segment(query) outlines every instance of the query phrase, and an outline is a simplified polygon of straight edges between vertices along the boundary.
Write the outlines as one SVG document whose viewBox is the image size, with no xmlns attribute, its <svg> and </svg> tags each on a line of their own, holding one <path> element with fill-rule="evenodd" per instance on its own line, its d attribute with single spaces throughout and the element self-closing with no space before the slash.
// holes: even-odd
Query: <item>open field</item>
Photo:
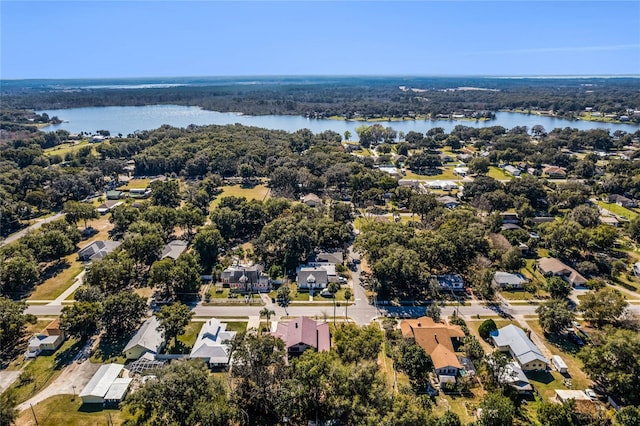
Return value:
<svg viewBox="0 0 640 426">
<path fill-rule="evenodd" d="M 151 178 L 134 178 L 136 179 L 132 179 L 125 185 L 118 187 L 118 190 L 126 191 L 132 189 L 138 189 L 147 188 L 151 182 Z"/>
<path fill-rule="evenodd" d="M 222 191 L 210 205 L 210 209 L 216 207 L 219 203 L 221 198 L 231 196 L 244 197 L 248 200 L 254 200 L 252 199 L 263 200 L 269 196 L 270 190 L 265 184 L 261 184 L 250 187 L 244 187 L 239 184 L 236 185 L 229 185 L 221 187 Z"/>
<path fill-rule="evenodd" d="M 83 405 L 80 397 L 71 395 L 57 395 L 41 402 L 33 407 L 33 412 L 30 410 L 26 410 L 21 413 L 16 421 L 16 426 L 29 426 L 36 425 L 36 419 L 39 426 L 69 426 L 113 424 L 116 425 L 122 424 L 124 419 L 121 411 L 117 409 L 104 409 L 100 406 L 96 404 L 92 405 Z"/>
<path fill-rule="evenodd" d="M 614 203 L 609 203 L 602 201 L 597 201 L 598 206 L 607 210 L 616 215 L 625 217 L 628 219 L 632 219 L 638 216 L 639 213 L 636 211 L 639 209 L 629 209 L 618 205 Z"/>
<path fill-rule="evenodd" d="M 64 156 L 68 153 L 77 151 L 84 147 L 89 146 L 89 142 L 85 140 L 86 141 L 73 142 L 62 144 L 55 147 L 49 148 L 44 151 L 44 156 L 55 156 L 53 155 L 61 156 L 64 160 Z M 95 153 L 95 147 L 101 144 L 99 143 L 91 144 L 92 148 L 92 153 Z"/>
</svg>

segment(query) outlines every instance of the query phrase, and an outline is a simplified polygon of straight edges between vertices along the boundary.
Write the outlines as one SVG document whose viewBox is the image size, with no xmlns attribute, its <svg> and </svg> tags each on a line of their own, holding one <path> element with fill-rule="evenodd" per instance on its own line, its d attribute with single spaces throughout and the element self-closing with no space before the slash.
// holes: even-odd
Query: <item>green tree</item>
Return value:
<svg viewBox="0 0 640 426">
<path fill-rule="evenodd" d="M 352 296 L 351 290 L 348 287 L 345 291 L 344 295 L 345 303 L 345 318 L 348 318 L 348 314 L 347 312 L 349 303 Z"/>
<path fill-rule="evenodd" d="M 492 319 L 488 319 L 484 321 L 483 321 L 481 325 L 479 326 L 478 331 L 480 335 L 483 339 L 488 339 L 490 335 L 491 332 L 497 330 L 497 327 L 495 323 Z"/>
<path fill-rule="evenodd" d="M 286 354 L 283 341 L 268 334 L 262 335 L 250 331 L 237 334 L 231 345 L 231 355 L 236 361 L 230 373 L 231 379 L 231 400 L 235 402 L 239 412 L 243 414 L 240 418 L 240 424 L 247 425 L 277 424 L 281 419 L 279 401 L 285 401 L 282 383 L 285 376 L 285 364 Z"/>
<path fill-rule="evenodd" d="M 484 355 L 484 350 L 482 346 L 475 336 L 470 334 L 465 337 L 463 341 L 464 345 L 464 350 L 467 357 L 472 360 L 477 360 L 481 359 Z"/>
<path fill-rule="evenodd" d="M 552 276 L 546 278 L 545 290 L 549 292 L 552 298 L 556 298 L 561 299 L 566 298 L 570 293 L 572 289 L 571 285 L 564 280 L 560 277 L 556 276 Z"/>
<path fill-rule="evenodd" d="M 363 360 L 376 360 L 382 344 L 384 335 L 377 324 L 371 324 L 363 327 L 359 327 L 354 324 L 343 324 L 336 328 L 334 335 L 334 347 L 341 360 L 345 363 L 357 362 Z"/>
<path fill-rule="evenodd" d="M 27 307 L 25 302 L 16 301 L 0 296 L 0 354 L 6 355 L 15 348 L 18 342 L 24 335 L 26 325 L 30 323 L 35 325 L 37 318 L 32 315 L 23 313 Z"/>
<path fill-rule="evenodd" d="M 179 190 L 179 184 L 177 180 L 168 180 L 164 181 L 155 181 L 150 184 L 151 194 L 151 198 L 153 205 L 175 208 L 179 206 L 181 201 Z"/>
<path fill-rule="evenodd" d="M 538 407 L 537 411 L 538 419 L 542 426 L 575 426 L 572 418 L 573 408 L 572 404 L 569 402 L 559 404 L 551 402 L 542 401 Z"/>
<path fill-rule="evenodd" d="M 76 302 L 72 305 L 63 307 L 60 319 L 60 326 L 67 334 L 77 336 L 84 340 L 96 333 L 99 329 L 102 313 L 102 305 L 98 302 Z"/>
<path fill-rule="evenodd" d="M 259 312 L 260 316 L 260 318 L 265 318 L 267 322 L 269 322 L 271 317 L 274 316 L 275 316 L 275 311 L 271 310 L 266 307 Z"/>
<path fill-rule="evenodd" d="M 0 264 L 0 294 L 21 293 L 28 291 L 36 284 L 40 277 L 40 270 L 34 258 L 20 255 L 16 255 L 8 258 L 0 259 L 2 261 Z"/>
<path fill-rule="evenodd" d="M 87 221 L 91 219 L 97 219 L 99 216 L 97 211 L 91 204 L 87 203 L 80 202 L 74 201 L 68 201 L 64 203 L 63 212 L 66 214 L 65 219 L 70 223 L 75 225 L 78 221 L 83 220 L 85 229 L 87 228 Z"/>
<path fill-rule="evenodd" d="M 515 413 L 515 407 L 509 398 L 498 393 L 492 393 L 487 395 L 480 404 L 482 411 L 478 424 L 480 426 L 508 426 L 512 425 Z"/>
<path fill-rule="evenodd" d="M 185 362 L 174 362 L 154 373 L 157 378 L 145 382 L 137 391 L 131 394 L 123 405 L 124 411 L 129 415 L 126 424 L 140 426 L 145 425 L 162 426 L 167 424 L 185 426 L 196 425 L 221 426 L 230 424 L 234 416 L 234 412 L 230 404 L 226 387 L 221 379 L 210 374 L 207 368 L 201 360 L 190 360 Z"/>
<path fill-rule="evenodd" d="M 630 221 L 627 227 L 627 230 L 630 236 L 636 243 L 640 243 L 640 216 L 637 216 Z"/>
<path fill-rule="evenodd" d="M 440 322 L 441 316 L 441 307 L 435 302 L 431 303 L 425 310 L 425 316 L 432 318 L 435 323 Z"/>
<path fill-rule="evenodd" d="M 171 305 L 164 305 L 156 315 L 160 323 L 159 330 L 161 330 L 166 341 L 173 339 L 174 347 L 177 343 L 177 336 L 184 333 L 186 328 L 194 314 L 188 306 L 178 302 Z"/>
<path fill-rule="evenodd" d="M 147 309 L 146 300 L 137 294 L 130 291 L 124 291 L 107 297 L 102 304 L 103 308 L 102 312 L 101 323 L 105 330 L 105 333 L 108 338 L 115 338 L 119 336 L 126 336 L 138 328 L 141 319 L 145 316 Z"/>
<path fill-rule="evenodd" d="M 149 266 L 151 266 L 153 262 L 159 259 L 164 243 L 162 236 L 152 233 L 150 234 L 129 234 L 124 240 L 122 246 L 133 260 L 138 264 Z"/>
<path fill-rule="evenodd" d="M 197 252 L 200 263 L 205 271 L 209 271 L 214 266 L 218 263 L 218 257 L 221 249 L 225 247 L 225 242 L 220 233 L 219 230 L 212 226 L 207 226 L 199 230 L 193 241 L 193 249 Z"/>
<path fill-rule="evenodd" d="M 581 300 L 578 308 L 583 314 L 584 319 L 597 327 L 601 327 L 607 324 L 613 324 L 623 315 L 629 304 L 621 293 L 612 287 L 605 287 L 599 290 L 588 292 Z"/>
<path fill-rule="evenodd" d="M 193 206 L 186 206 L 178 210 L 178 214 L 177 219 L 179 225 L 186 231 L 189 238 L 192 236 L 194 227 L 203 225 L 205 221 L 205 217 L 202 213 L 201 209 Z"/>
<path fill-rule="evenodd" d="M 134 284 L 136 279 L 136 274 L 134 261 L 129 257 L 127 252 L 123 251 L 116 251 L 109 254 L 101 260 L 92 263 L 91 267 L 85 276 L 85 283 L 90 286 L 98 288 L 102 294 L 113 294 L 128 288 Z"/>
<path fill-rule="evenodd" d="M 473 174 L 484 174 L 488 173 L 490 164 L 489 160 L 485 157 L 474 157 L 468 162 L 469 172 Z"/>
<path fill-rule="evenodd" d="M 330 282 L 327 287 L 328 291 L 332 295 L 334 311 L 333 320 L 334 318 L 334 327 L 336 323 L 336 293 L 340 290 L 340 286 L 338 283 L 334 282 Z"/>
<path fill-rule="evenodd" d="M 463 426 L 457 414 L 453 412 L 448 410 L 441 416 L 438 419 L 435 426 Z"/>
<path fill-rule="evenodd" d="M 279 305 L 286 308 L 289 305 L 290 301 L 290 292 L 291 292 L 290 288 L 288 284 L 282 284 L 278 289 L 277 294 L 277 298 Z"/>
<path fill-rule="evenodd" d="M 551 299 L 540 304 L 536 310 L 539 323 L 543 330 L 548 333 L 557 334 L 572 326 L 575 316 L 574 312 L 570 310 L 566 301 L 562 299 Z"/>
<path fill-rule="evenodd" d="M 595 381 L 603 386 L 611 396 L 625 404 L 640 405 L 640 364 L 640 335 L 635 331 L 620 329 L 609 329 L 604 332 L 598 333 L 592 333 L 592 340 L 598 344 L 584 346 L 578 354 L 579 359 L 583 362 L 585 372 Z"/>
<path fill-rule="evenodd" d="M 640 408 L 635 406 L 627 406 L 617 411 L 614 417 L 617 424 L 621 426 L 640 426 Z"/>
<path fill-rule="evenodd" d="M 415 397 L 411 395 L 400 393 L 394 396 L 392 406 L 390 411 L 388 411 L 380 424 L 399 426 L 420 426 L 431 425 L 433 422 L 427 409 L 417 403 Z M 459 421 L 458 424 L 453 426 L 460 426 Z"/>
<path fill-rule="evenodd" d="M 9 426 L 13 425 L 18 416 L 19 413 L 17 409 L 17 400 L 15 392 L 10 391 L 6 391 L 0 394 L 0 426 Z"/>
<path fill-rule="evenodd" d="M 113 231 L 116 235 L 120 235 L 127 231 L 130 225 L 135 222 L 140 218 L 141 214 L 140 210 L 134 207 L 127 204 L 123 204 L 116 207 L 111 210 L 111 214 L 109 221 L 115 225 Z"/>
<path fill-rule="evenodd" d="M 412 385 L 416 391 L 424 391 L 429 381 L 429 373 L 433 368 L 433 364 L 430 356 L 425 352 L 423 348 L 413 342 L 409 343 L 405 343 L 401 347 L 401 355 L 398 367 L 406 373 L 411 381 Z"/>
<path fill-rule="evenodd" d="M 501 266 L 508 271 L 518 272 L 525 264 L 524 259 L 522 259 L 522 253 L 518 247 L 513 247 L 501 256 Z"/>
</svg>

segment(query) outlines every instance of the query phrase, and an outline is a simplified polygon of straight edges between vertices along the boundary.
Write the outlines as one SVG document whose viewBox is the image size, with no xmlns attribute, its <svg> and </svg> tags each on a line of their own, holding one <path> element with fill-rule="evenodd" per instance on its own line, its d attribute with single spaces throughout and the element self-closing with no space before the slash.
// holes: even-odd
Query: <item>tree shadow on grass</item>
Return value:
<svg viewBox="0 0 640 426">
<path fill-rule="evenodd" d="M 546 371 L 532 371 L 534 372 L 529 372 L 525 373 L 527 377 L 531 380 L 541 383 L 546 384 L 548 384 L 554 381 L 555 379 L 552 374 Z"/>
<path fill-rule="evenodd" d="M 101 337 L 97 348 L 93 356 L 98 359 L 104 362 L 108 361 L 112 358 L 116 358 L 122 355 L 123 351 L 131 336 L 127 335 L 122 336 L 114 337 Z"/>
<path fill-rule="evenodd" d="M 546 340 L 558 348 L 565 353 L 574 354 L 578 353 L 580 351 L 580 347 L 570 340 L 566 336 L 558 334 L 553 334 L 543 333 Z"/>
<path fill-rule="evenodd" d="M 80 340 L 77 340 L 75 343 L 63 351 L 56 354 L 55 359 L 55 364 L 54 369 L 58 370 L 72 363 L 74 358 L 82 348 L 84 343 Z"/>
<path fill-rule="evenodd" d="M 65 259 L 60 259 L 48 265 L 44 270 L 41 276 L 41 280 L 44 281 L 48 279 L 56 276 L 62 272 L 70 267 L 72 265 Z"/>
</svg>

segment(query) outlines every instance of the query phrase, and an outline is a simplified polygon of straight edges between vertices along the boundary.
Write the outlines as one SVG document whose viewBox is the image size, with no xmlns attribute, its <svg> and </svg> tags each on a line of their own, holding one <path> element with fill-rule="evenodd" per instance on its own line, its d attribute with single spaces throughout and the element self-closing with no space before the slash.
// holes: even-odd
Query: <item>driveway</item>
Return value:
<svg viewBox="0 0 640 426">
<path fill-rule="evenodd" d="M 20 370 L 16 371 L 0 371 L 0 393 L 4 392 L 19 376 L 21 372 Z"/>
<path fill-rule="evenodd" d="M 58 213 L 54 215 L 47 218 L 42 219 L 38 219 L 37 222 L 24 229 L 20 231 L 10 235 L 5 239 L 0 242 L 0 247 L 13 242 L 17 240 L 29 232 L 39 228 L 44 224 L 54 221 L 65 216 L 65 213 Z"/>
<path fill-rule="evenodd" d="M 19 412 L 30 408 L 30 404 L 34 405 L 52 396 L 66 394 L 70 395 L 74 394 L 78 395 L 89 381 L 102 364 L 95 364 L 88 361 L 80 363 L 75 362 L 66 367 L 59 376 L 44 389 L 30 399 L 17 406 Z"/>
</svg>

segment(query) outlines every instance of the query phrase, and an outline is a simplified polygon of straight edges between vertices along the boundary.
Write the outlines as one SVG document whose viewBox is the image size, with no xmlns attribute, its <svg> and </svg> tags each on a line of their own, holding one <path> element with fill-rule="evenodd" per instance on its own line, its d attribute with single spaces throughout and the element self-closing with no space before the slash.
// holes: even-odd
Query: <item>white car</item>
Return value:
<svg viewBox="0 0 640 426">
<path fill-rule="evenodd" d="M 598 396 L 594 390 L 589 388 L 588 388 L 586 389 L 585 390 L 585 394 L 590 398 L 593 400 L 598 398 Z"/>
</svg>

